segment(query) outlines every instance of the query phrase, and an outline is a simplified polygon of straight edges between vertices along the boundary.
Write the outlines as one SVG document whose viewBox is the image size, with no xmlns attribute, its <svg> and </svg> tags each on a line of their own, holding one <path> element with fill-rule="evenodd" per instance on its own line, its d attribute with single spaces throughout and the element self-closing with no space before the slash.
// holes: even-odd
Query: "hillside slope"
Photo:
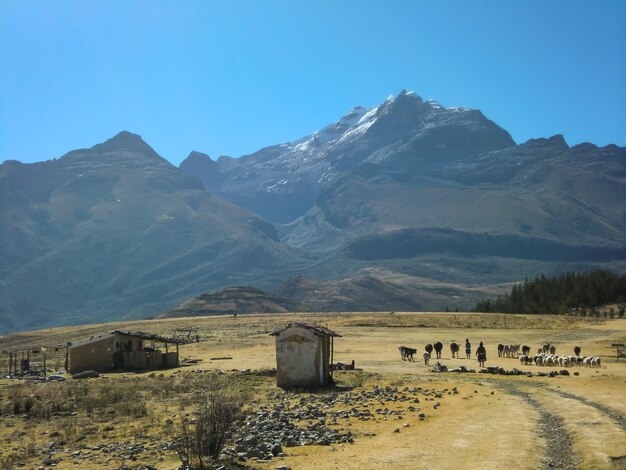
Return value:
<svg viewBox="0 0 626 470">
<path fill-rule="evenodd" d="M 0 258 L 2 267 L 0 325 L 7 330 L 68 323 L 111 320 L 124 316 L 134 318 L 156 314 L 200 292 L 232 282 L 243 281 L 263 284 L 270 272 L 298 260 L 289 249 L 278 242 L 273 226 L 252 213 L 205 192 L 199 180 L 188 176 L 159 156 L 138 135 L 122 132 L 110 140 L 89 149 L 73 151 L 57 160 L 28 165 L 9 161 L 0 166 L 1 211 Z"/>
</svg>

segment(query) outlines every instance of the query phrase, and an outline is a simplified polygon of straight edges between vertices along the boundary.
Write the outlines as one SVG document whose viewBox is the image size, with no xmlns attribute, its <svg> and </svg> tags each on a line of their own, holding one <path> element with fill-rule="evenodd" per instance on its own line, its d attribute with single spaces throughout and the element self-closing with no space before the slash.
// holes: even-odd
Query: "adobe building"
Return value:
<svg viewBox="0 0 626 470">
<path fill-rule="evenodd" d="M 185 342 L 176 339 L 163 337 L 158 335 L 140 332 L 117 331 L 95 336 L 84 340 L 73 342 L 69 345 L 69 369 L 71 373 L 75 373 L 88 370 L 92 370 L 100 372 L 118 369 L 123 370 L 150 370 L 179 367 L 179 345 Z M 170 343 L 176 346 L 174 351 L 169 350 Z M 157 345 L 164 346 L 164 350 L 158 349 Z"/>
<path fill-rule="evenodd" d="M 324 327 L 310 323 L 291 323 L 286 327 L 270 334 L 275 337 L 276 347 L 277 377 L 277 385 L 282 388 L 299 387 L 322 387 L 332 383 L 332 370 L 331 366 L 333 359 L 334 337 L 342 336 Z"/>
</svg>

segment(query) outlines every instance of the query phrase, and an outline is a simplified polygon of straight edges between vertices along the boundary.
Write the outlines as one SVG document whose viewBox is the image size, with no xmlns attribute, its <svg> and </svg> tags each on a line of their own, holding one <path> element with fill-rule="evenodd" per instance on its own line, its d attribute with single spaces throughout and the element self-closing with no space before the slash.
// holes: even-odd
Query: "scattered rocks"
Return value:
<svg viewBox="0 0 626 470">
<path fill-rule="evenodd" d="M 295 395 L 287 392 L 279 392 L 270 396 L 270 400 L 253 404 L 252 410 L 238 426 L 239 430 L 234 439 L 234 446 L 224 450 L 224 454 L 243 460 L 271 461 L 275 457 L 285 455 L 285 448 L 307 445 L 330 446 L 334 444 L 353 443 L 354 435 L 348 431 L 335 428 L 344 421 L 348 427 L 351 420 L 370 421 L 405 420 L 408 413 L 416 413 L 421 421 L 427 416 L 415 406 L 422 400 L 432 401 L 435 409 L 441 406 L 440 400 L 447 394 L 458 393 L 458 391 L 426 389 L 419 387 L 384 387 L 376 386 L 368 390 Z M 365 433 L 364 436 L 375 436 L 375 433 Z M 402 427 L 410 427 L 409 423 L 405 422 Z M 402 428 L 398 427 L 395 432 L 399 433 Z"/>
</svg>

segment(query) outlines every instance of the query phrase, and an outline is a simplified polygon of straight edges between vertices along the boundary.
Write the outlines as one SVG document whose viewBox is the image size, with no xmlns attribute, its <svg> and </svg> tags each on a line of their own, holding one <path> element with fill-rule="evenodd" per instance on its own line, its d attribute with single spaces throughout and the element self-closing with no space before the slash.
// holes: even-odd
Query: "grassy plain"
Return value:
<svg viewBox="0 0 626 470">
<path fill-rule="evenodd" d="M 346 420 L 336 425 L 344 431 L 350 430 L 355 437 L 353 444 L 285 448 L 287 455 L 269 463 L 247 462 L 248 467 L 271 468 L 284 464 L 294 469 L 356 469 L 379 468 L 410 469 L 485 468 L 545 468 L 553 452 L 568 452 L 574 469 L 626 468 L 626 359 L 616 361 L 611 343 L 626 341 L 626 319 L 597 322 L 571 317 L 449 313 L 338 313 L 318 314 L 246 315 L 167 319 L 67 327 L 0 337 L 0 350 L 61 344 L 115 329 L 171 334 L 175 328 L 198 326 L 202 341 L 181 347 L 181 356 L 202 360 L 192 366 L 153 373 L 111 373 L 102 378 L 58 383 L 30 384 L 20 380 L 0 379 L 0 468 L 36 468 L 56 463 L 55 468 L 145 468 L 174 469 L 180 465 L 171 444 L 178 434 L 180 419 L 193 416 L 194 398 L 201 392 L 209 371 L 222 371 L 227 381 L 248 394 L 251 408 L 254 402 L 271 403 L 277 391 L 271 371 L 275 365 L 274 338 L 268 334 L 292 321 L 314 321 L 343 335 L 335 340 L 335 361 L 347 363 L 353 360 L 362 371 L 339 371 L 334 374 L 340 390 L 371 390 L 374 386 L 413 387 L 443 391 L 457 388 L 457 394 L 442 392 L 440 408 L 423 399 L 419 409 L 427 415 L 424 421 L 406 410 L 402 420 Z M 575 344 L 582 347 L 583 355 L 601 355 L 602 368 L 570 368 L 571 375 L 551 378 L 481 374 L 432 373 L 417 357 L 415 362 L 401 361 L 397 346 L 417 347 L 420 356 L 425 343 L 440 341 L 445 345 L 441 362 L 450 368 L 461 366 L 476 368 L 476 360 L 452 359 L 448 345 L 452 339 L 462 344 L 467 336 L 475 348 L 481 340 L 487 347 L 487 364 L 536 372 L 552 369 L 520 365 L 517 359 L 497 358 L 496 343 L 518 343 L 531 345 L 533 352 L 546 341 L 556 345 L 557 353 L 571 354 Z M 565 434 L 570 444 L 555 447 L 554 432 Z M 558 427 L 546 427 L 546 416 L 556 419 Z M 392 404 L 400 409 L 410 406 L 405 403 Z M 226 360 L 210 360 L 219 357 L 233 357 Z M 6 369 L 5 356 L 0 368 Z"/>
</svg>

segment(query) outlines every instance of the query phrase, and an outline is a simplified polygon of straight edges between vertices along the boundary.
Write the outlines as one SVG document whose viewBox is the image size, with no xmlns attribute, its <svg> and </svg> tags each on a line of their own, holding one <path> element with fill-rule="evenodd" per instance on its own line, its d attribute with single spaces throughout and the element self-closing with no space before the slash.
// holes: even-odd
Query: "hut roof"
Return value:
<svg viewBox="0 0 626 470">
<path fill-rule="evenodd" d="M 291 323 L 285 327 L 270 334 L 272 336 L 276 336 L 288 329 L 294 327 L 299 328 L 303 328 L 307 329 L 317 336 L 326 337 L 342 337 L 339 334 L 329 329 L 313 323 L 299 322 Z"/>
</svg>

